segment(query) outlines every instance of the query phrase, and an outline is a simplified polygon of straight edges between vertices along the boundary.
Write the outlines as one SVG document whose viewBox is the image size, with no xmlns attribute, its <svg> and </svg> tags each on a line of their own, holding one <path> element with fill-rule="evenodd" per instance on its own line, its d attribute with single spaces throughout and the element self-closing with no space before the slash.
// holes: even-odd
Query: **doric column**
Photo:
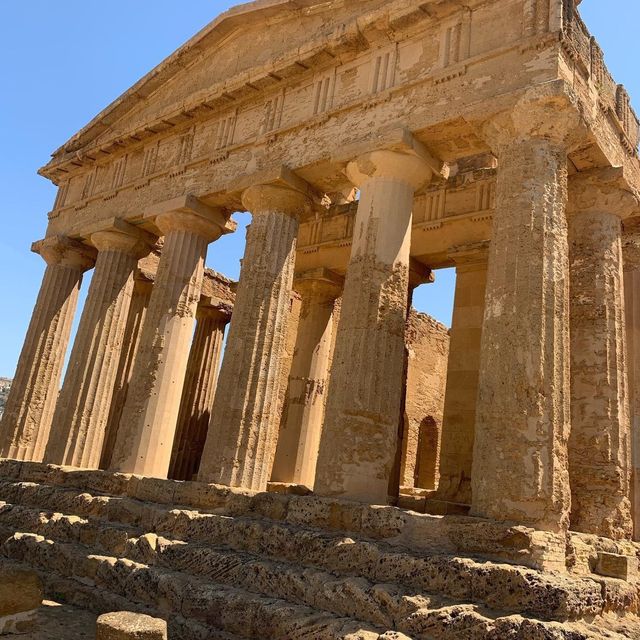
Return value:
<svg viewBox="0 0 640 640">
<path fill-rule="evenodd" d="M 432 171 L 420 156 L 388 151 L 377 151 L 362 156 L 348 165 L 347 173 L 352 182 L 361 189 L 360 199 L 354 227 L 352 251 L 346 277 L 317 468 L 315 490 L 319 495 L 335 495 L 368 502 L 387 503 L 390 478 L 396 457 L 399 415 L 402 399 L 405 352 L 404 336 L 406 323 L 409 280 L 409 253 L 414 191 L 429 181 Z"/>
<path fill-rule="evenodd" d="M 198 471 L 205 444 L 215 394 L 225 329 L 231 317 L 229 311 L 210 306 L 201 305 L 198 309 L 195 336 L 191 347 L 184 388 L 179 414 L 169 473 L 169 478 L 177 480 L 192 480 Z"/>
<path fill-rule="evenodd" d="M 439 477 L 438 489 L 431 504 L 437 511 L 446 513 L 456 509 L 455 505 L 471 505 L 471 481 L 480 359 L 482 327 L 485 305 L 485 295 L 487 275 L 488 242 L 456 248 L 450 254 L 456 266 L 456 285 L 450 341 L 440 454 Z"/>
<path fill-rule="evenodd" d="M 342 294 L 343 279 L 327 269 L 317 269 L 300 275 L 295 281 L 294 287 L 302 297 L 302 302 L 295 349 L 290 373 L 284 412 L 282 417 L 271 479 L 275 482 L 298 484 L 313 489 L 317 458 L 324 415 L 329 363 L 333 341 L 335 300 Z"/>
<path fill-rule="evenodd" d="M 615 539 L 630 538 L 632 533 L 630 500 L 631 447 L 627 379 L 621 218 L 631 215 L 638 210 L 638 202 L 622 183 L 621 171 L 614 169 L 606 169 L 577 174 L 570 180 L 569 215 L 571 346 L 571 430 L 569 442 L 569 462 L 572 502 L 571 529 Z"/>
<path fill-rule="evenodd" d="M 281 362 L 285 341 L 295 262 L 296 242 L 300 216 L 311 204 L 306 195 L 288 186 L 262 185 L 248 188 L 243 195 L 243 206 L 254 215 L 249 229 L 239 283 L 208 434 L 199 472 L 199 480 L 256 490 L 265 490 L 270 477 L 277 438 L 279 418 L 276 411 L 281 375 Z"/>
<path fill-rule="evenodd" d="M 224 232 L 235 228 L 220 211 L 209 207 L 191 196 L 161 206 L 152 213 L 156 226 L 164 236 L 164 244 L 155 282 L 140 339 L 139 349 L 135 359 L 129 391 L 121 419 L 111 464 L 112 470 L 160 478 L 167 477 L 195 320 L 197 306 L 200 298 L 207 247 Z"/>
<path fill-rule="evenodd" d="M 119 361 L 125 335 L 125 327 L 134 285 L 134 273 L 139 259 L 150 251 L 155 239 L 125 222 L 116 219 L 113 228 L 92 233 L 89 242 L 99 251 L 96 264 L 68 365 L 67 372 L 55 411 L 49 439 L 44 458 L 46 463 L 83 468 L 98 468 L 100 460 Z"/>
<path fill-rule="evenodd" d="M 569 136 L 582 134 L 579 116 L 554 93 L 556 87 L 547 87 L 529 93 L 509 112 L 489 123 L 484 132 L 499 162 L 494 219 L 487 278 L 486 303 L 481 342 L 480 375 L 472 474 L 472 513 L 500 521 L 513 521 L 551 532 L 562 532 L 568 527 L 570 502 L 567 449 L 570 424 L 569 389 L 569 269 L 566 213 L 568 149 L 574 143 Z"/>
<path fill-rule="evenodd" d="M 625 308 L 628 362 L 628 374 L 632 459 L 632 481 L 631 485 L 632 515 L 634 526 L 634 537 L 636 541 L 640 540 L 640 234 L 634 230 L 625 234 L 623 241 L 624 275 Z"/>
<path fill-rule="evenodd" d="M 126 400 L 134 362 L 138 349 L 142 326 L 150 300 L 153 284 L 138 270 L 134 280 L 134 284 L 131 301 L 124 333 L 125 339 L 121 352 L 109 416 L 107 423 L 100 463 L 100 469 L 109 469 L 122 413 Z"/>
<path fill-rule="evenodd" d="M 95 250 L 67 238 L 56 236 L 35 243 L 32 250 L 42 256 L 47 266 L 21 354 L 0 427 L 0 457 L 31 461 L 41 461 L 48 438 L 59 388 L 61 375 L 80 289 L 83 273 L 92 267 L 95 257 Z"/>
</svg>

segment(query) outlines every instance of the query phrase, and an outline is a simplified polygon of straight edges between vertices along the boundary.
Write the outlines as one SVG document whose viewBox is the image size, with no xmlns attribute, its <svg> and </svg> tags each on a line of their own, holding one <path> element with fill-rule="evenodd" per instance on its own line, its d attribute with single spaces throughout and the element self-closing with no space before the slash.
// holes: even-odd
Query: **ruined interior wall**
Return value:
<svg viewBox="0 0 640 640">
<path fill-rule="evenodd" d="M 427 489 L 436 489 L 438 474 L 438 463 L 444 404 L 449 346 L 449 331 L 445 326 L 429 316 L 412 309 L 408 320 L 406 337 L 409 353 L 406 399 L 405 428 L 401 473 L 401 487 L 417 487 Z"/>
</svg>

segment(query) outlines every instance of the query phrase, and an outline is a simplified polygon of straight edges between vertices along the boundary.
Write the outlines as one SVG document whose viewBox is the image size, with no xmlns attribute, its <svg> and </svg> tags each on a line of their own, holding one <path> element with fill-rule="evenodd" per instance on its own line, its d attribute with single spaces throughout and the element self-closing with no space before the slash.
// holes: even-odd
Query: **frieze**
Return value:
<svg viewBox="0 0 640 640">
<path fill-rule="evenodd" d="M 484 222 L 493 215 L 495 204 L 495 187 L 496 171 L 492 169 L 465 172 L 453 178 L 443 187 L 430 189 L 426 192 L 416 196 L 414 202 L 413 227 L 426 231 L 440 229 L 446 222 L 465 218 L 473 221 Z M 343 246 L 351 244 L 358 202 L 345 205 L 332 206 L 324 216 L 301 223 L 298 240 L 298 251 L 308 254 L 328 245 L 333 246 Z"/>
<path fill-rule="evenodd" d="M 186 177 L 196 165 L 218 165 L 229 160 L 231 155 L 250 148 L 263 147 L 265 152 L 279 151 L 284 134 L 324 127 L 340 114 L 354 110 L 371 110 L 383 104 L 398 101 L 415 89 L 429 83 L 433 86 L 459 79 L 481 63 L 518 50 L 522 45 L 522 38 L 497 50 L 490 50 L 474 56 L 471 44 L 473 31 L 466 11 L 456 11 L 442 22 L 425 21 L 422 28 L 420 46 L 439 33 L 440 41 L 429 54 L 434 56 L 431 66 L 420 63 L 420 72 L 412 76 L 408 72 L 418 52 L 414 42 L 399 41 L 359 54 L 353 59 L 334 58 L 334 65 L 319 72 L 309 68 L 287 80 L 270 71 L 268 86 L 275 87 L 266 98 L 258 89 L 254 79 L 253 99 L 242 105 L 238 104 L 229 109 L 229 102 L 238 102 L 228 93 L 227 107 L 221 113 L 211 106 L 199 105 L 199 120 L 185 119 L 175 126 L 165 118 L 162 126 L 150 125 L 145 128 L 145 135 L 154 135 L 155 139 L 140 138 L 137 148 L 128 148 L 126 154 L 115 157 L 118 168 L 103 163 L 98 166 L 113 177 L 111 182 L 97 179 L 96 173 L 83 177 L 77 173 L 63 181 L 64 197 L 58 198 L 50 219 L 55 219 L 61 211 L 71 208 L 80 209 L 97 196 L 102 200 L 111 200 L 124 189 L 143 190 L 156 179 Z M 617 88 L 613 124 L 622 119 L 620 143 L 628 152 L 634 148 L 628 130 L 637 137 L 637 121 L 624 91 Z M 350 101 L 344 102 L 344 95 L 350 93 L 345 82 L 348 75 L 351 85 L 361 87 Z M 540 29 L 548 16 L 535 8 L 536 29 Z M 449 51 L 439 63 L 438 52 L 445 49 Z M 72 185 L 84 180 L 82 189 Z M 544 34 L 543 40 L 548 44 L 553 42 Z M 523 7 L 523 21 L 529 15 Z M 117 146 L 119 154 L 125 147 Z M 470 30 L 467 45 L 467 26 Z M 262 116 L 256 117 L 261 108 Z"/>
<path fill-rule="evenodd" d="M 368 69 L 369 79 L 367 92 L 371 95 L 385 91 L 397 83 L 398 60 L 402 53 L 398 41 L 381 48 L 375 47 L 362 56 L 363 44 L 360 36 L 356 37 L 351 31 L 351 27 L 344 27 L 327 39 L 320 51 L 315 51 L 313 57 L 317 59 L 321 51 L 325 53 L 322 63 L 326 65 L 327 61 L 340 62 L 338 66 L 328 72 L 336 77 L 331 81 L 332 87 L 325 87 L 333 94 L 340 95 L 338 77 L 342 71 L 349 71 L 349 65 L 345 66 L 351 56 L 359 60 L 358 66 L 364 73 Z M 169 131 L 190 118 L 212 116 L 231 102 L 239 106 L 248 100 L 255 101 L 256 90 L 268 91 L 270 87 L 291 83 L 312 70 L 313 66 L 299 60 L 296 64 L 300 73 L 287 76 L 281 69 L 265 70 L 262 77 L 269 80 L 264 86 L 260 86 L 259 77 L 243 80 L 243 86 L 253 88 L 241 99 L 232 88 L 232 80 L 225 83 L 226 90 L 222 90 L 218 95 L 222 100 L 213 101 L 205 96 L 193 96 L 198 103 L 184 107 L 179 113 L 161 115 L 156 121 L 145 124 L 141 129 L 130 132 L 117 141 L 107 143 L 101 148 L 108 153 L 114 152 L 121 145 L 130 145 L 149 136 Z M 468 33 L 470 29 L 469 11 L 458 12 L 457 23 L 460 27 L 460 38 L 453 33 L 453 43 L 449 36 L 449 53 L 444 57 L 452 64 L 468 56 Z M 279 127 L 285 110 L 283 90 L 279 89 L 277 94 L 266 99 L 262 133 Z M 423 30 L 419 34 L 440 29 L 438 24 L 425 13 L 418 22 Z M 340 42 L 346 41 L 353 43 L 354 37 L 360 44 L 355 48 L 348 48 L 344 52 L 340 47 Z M 82 163 L 96 157 L 95 152 L 83 151 L 80 158 Z M 298 100 L 300 96 L 295 91 L 292 100 Z M 357 24 L 356 30 L 366 27 Z M 332 108 L 327 98 L 327 109 Z M 43 171 L 49 175 L 49 166 Z M 374 25 L 373 16 L 368 16 Z M 325 92 L 322 86 L 320 96 Z M 372 48 L 371 43 L 364 48 Z M 365 96 L 359 95 L 360 101 Z M 427 65 L 427 76 L 430 69 Z M 445 42 L 448 36 L 444 34 Z"/>
</svg>

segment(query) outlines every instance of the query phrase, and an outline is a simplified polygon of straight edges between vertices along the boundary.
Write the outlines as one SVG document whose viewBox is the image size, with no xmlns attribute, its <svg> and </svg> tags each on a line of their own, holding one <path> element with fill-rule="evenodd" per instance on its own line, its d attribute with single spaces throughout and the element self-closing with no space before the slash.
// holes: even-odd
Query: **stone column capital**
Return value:
<svg viewBox="0 0 640 640">
<path fill-rule="evenodd" d="M 361 188 L 365 183 L 374 178 L 388 179 L 408 184 L 415 191 L 427 184 L 433 176 L 433 170 L 424 158 L 413 154 L 387 150 L 378 150 L 362 154 L 347 164 L 346 174 L 349 179 L 356 187 Z"/>
<path fill-rule="evenodd" d="M 623 167 L 609 167 L 577 173 L 569 178 L 569 197 L 567 209 L 567 213 L 571 215 L 584 214 L 610 214 L 623 219 L 631 217 L 640 213 L 640 194 L 632 189 L 624 175 Z"/>
<path fill-rule="evenodd" d="M 228 213 L 223 208 L 211 206 L 192 195 L 185 195 L 175 199 L 154 205 L 145 214 L 145 219 L 151 219 L 161 234 L 166 235 L 172 231 L 186 231 L 205 238 L 210 242 L 217 240 L 221 235 L 234 232 L 238 225 L 228 217 Z"/>
<path fill-rule="evenodd" d="M 32 244 L 32 251 L 40 255 L 48 265 L 58 265 L 68 267 L 83 272 L 93 268 L 97 254 L 96 250 L 78 241 L 64 236 L 58 235 L 48 237 Z"/>
<path fill-rule="evenodd" d="M 159 230 L 165 235 L 173 231 L 186 231 L 204 237 L 210 242 L 217 240 L 222 234 L 223 230 L 219 224 L 198 215 L 188 212 L 176 211 L 161 214 L 155 219 L 155 223 Z"/>
<path fill-rule="evenodd" d="M 314 297 L 328 301 L 333 301 L 342 295 L 344 284 L 344 278 L 332 271 L 325 268 L 319 268 L 296 274 L 294 280 L 294 290 L 304 297 Z"/>
<path fill-rule="evenodd" d="M 312 205 L 309 195 L 289 186 L 278 184 L 257 184 L 249 187 L 242 193 L 242 202 L 244 207 L 255 216 L 267 213 L 279 212 L 298 219 L 310 210 Z"/>
<path fill-rule="evenodd" d="M 92 245 L 100 252 L 113 251 L 134 256 L 139 259 L 150 253 L 152 246 L 137 234 L 114 229 L 109 229 L 95 232 L 91 234 L 90 239 Z"/>
<path fill-rule="evenodd" d="M 138 226 L 134 225 L 121 218 L 111 217 L 82 226 L 78 233 L 87 244 L 92 246 L 99 252 L 114 251 L 134 256 L 140 259 L 148 255 L 158 245 L 158 236 Z"/>
<path fill-rule="evenodd" d="M 435 281 L 435 276 L 433 271 L 431 268 L 414 258 L 410 258 L 409 265 L 409 288 L 412 290 L 424 284 L 433 284 Z"/>
<path fill-rule="evenodd" d="M 640 268 L 640 233 L 633 232 L 631 233 L 624 233 L 622 240 L 622 246 L 624 263 L 625 267 Z"/>
<path fill-rule="evenodd" d="M 587 137 L 587 129 L 585 121 L 578 108 L 573 102 L 563 83 L 548 83 L 528 90 L 512 108 L 497 115 L 484 123 L 481 128 L 481 134 L 498 157 L 503 149 L 520 142 L 535 141 L 546 142 L 564 150 L 568 153 L 580 144 Z"/>
<path fill-rule="evenodd" d="M 472 270 L 480 268 L 486 268 L 488 263 L 490 243 L 489 241 L 482 241 L 480 242 L 454 246 L 449 250 L 448 255 L 450 259 L 454 262 L 457 270 Z"/>
<path fill-rule="evenodd" d="M 198 321 L 208 319 L 228 323 L 230 322 L 232 315 L 232 308 L 230 305 L 220 304 L 216 304 L 211 299 L 201 298 L 201 301 L 197 308 L 196 314 L 196 318 Z"/>
</svg>

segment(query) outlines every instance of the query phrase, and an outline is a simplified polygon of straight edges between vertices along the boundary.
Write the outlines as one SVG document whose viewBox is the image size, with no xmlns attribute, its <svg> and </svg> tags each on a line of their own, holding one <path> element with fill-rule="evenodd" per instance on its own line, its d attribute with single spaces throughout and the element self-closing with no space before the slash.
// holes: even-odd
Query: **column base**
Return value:
<svg viewBox="0 0 640 640">
<path fill-rule="evenodd" d="M 267 483 L 267 492 L 284 495 L 290 495 L 305 496 L 310 495 L 313 493 L 311 489 L 303 485 L 294 483 L 272 482 Z"/>
<path fill-rule="evenodd" d="M 434 499 L 432 500 L 427 500 L 424 512 L 432 515 L 468 515 L 471 509 L 471 505 Z"/>
</svg>

